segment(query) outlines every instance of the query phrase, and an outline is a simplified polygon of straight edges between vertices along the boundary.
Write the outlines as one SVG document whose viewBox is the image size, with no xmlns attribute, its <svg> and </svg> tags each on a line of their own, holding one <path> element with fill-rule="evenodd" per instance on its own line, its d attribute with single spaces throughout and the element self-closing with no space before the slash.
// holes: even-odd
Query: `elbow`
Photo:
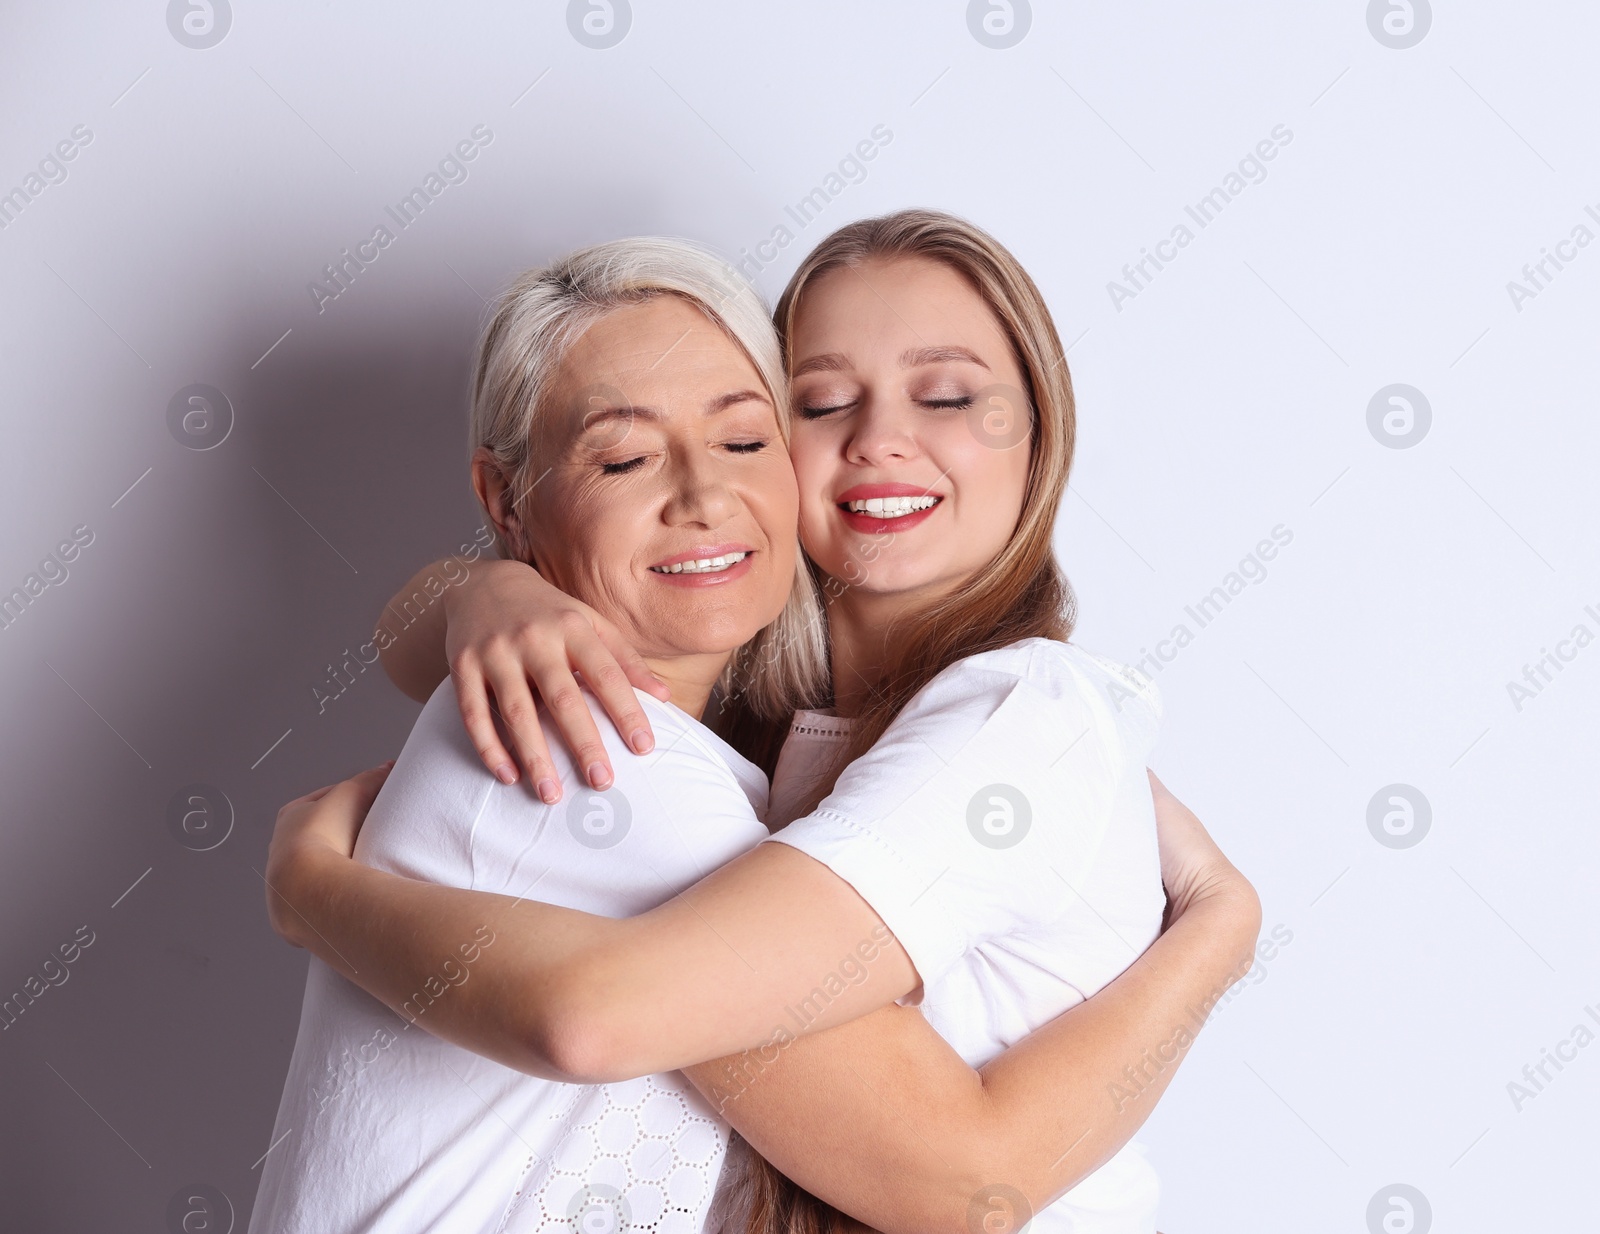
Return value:
<svg viewBox="0 0 1600 1234">
<path fill-rule="evenodd" d="M 960 1182 L 941 1196 L 936 1211 L 929 1214 L 931 1221 L 918 1229 L 943 1231 L 949 1234 L 971 1234 L 975 1230 L 1020 1231 L 1031 1228 L 1035 1217 L 1067 1188 L 1020 1173 L 1017 1163 L 1025 1155 L 1021 1151 L 1002 1160 L 991 1152 L 983 1155 L 992 1159 L 964 1170 Z"/>
<path fill-rule="evenodd" d="M 648 1043 L 641 1036 L 639 1016 L 624 1003 L 602 997 L 592 982 L 577 978 L 560 982 L 541 997 L 524 1034 L 537 1065 L 529 1069 L 548 1078 L 575 1084 L 606 1084 L 632 1079 L 653 1070 L 643 1062 Z"/>
<path fill-rule="evenodd" d="M 539 1063 L 537 1070 L 546 1077 L 573 1084 L 607 1084 L 630 1078 L 623 1062 L 624 1052 L 605 1029 L 586 1016 L 539 1016 L 540 1023 L 535 1027 L 531 1048 Z"/>
<path fill-rule="evenodd" d="M 882 1234 L 971 1234 L 975 1230 L 995 1230 L 1014 1231 L 1027 1228 L 1042 1206 L 1013 1184 L 992 1180 L 1007 1177 L 1003 1169 L 985 1175 L 990 1181 L 979 1181 L 979 1175 L 960 1172 L 960 1177 L 923 1194 L 913 1211 L 881 1224 Z"/>
<path fill-rule="evenodd" d="M 1218 941 L 1237 948 L 1241 955 L 1247 953 L 1253 957 L 1262 922 L 1262 906 L 1259 894 L 1253 885 L 1237 867 L 1224 860 L 1199 890 L 1191 906 L 1209 902 L 1210 910 L 1215 914 L 1220 931 Z"/>
<path fill-rule="evenodd" d="M 1263 917 L 1260 897 L 1254 886 L 1240 873 L 1236 873 L 1236 885 L 1231 891 L 1231 897 L 1243 947 L 1250 952 L 1253 958 L 1259 936 Z"/>
<path fill-rule="evenodd" d="M 908 1203 L 902 1211 L 880 1215 L 877 1228 L 884 1234 L 971 1234 L 975 1230 L 1022 1230 L 1048 1200 L 1040 1198 L 1034 1188 L 1035 1180 L 1019 1176 L 1017 1162 L 1023 1155 L 995 1151 L 1004 1137 L 986 1137 L 983 1143 L 953 1144 L 941 1153 L 940 1168 L 909 1187 L 896 1188 Z"/>
</svg>

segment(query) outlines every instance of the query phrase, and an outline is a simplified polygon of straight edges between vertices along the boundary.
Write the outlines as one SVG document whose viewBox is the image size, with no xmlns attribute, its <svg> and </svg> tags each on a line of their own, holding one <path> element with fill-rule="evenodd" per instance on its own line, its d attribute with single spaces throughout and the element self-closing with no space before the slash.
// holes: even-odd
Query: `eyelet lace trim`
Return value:
<svg viewBox="0 0 1600 1234">
<path fill-rule="evenodd" d="M 622 1231 L 656 1234 L 700 1234 L 727 1146 L 728 1129 L 704 1107 L 692 1108 L 687 1093 L 664 1086 L 655 1075 L 618 1084 L 575 1087 L 571 1102 L 549 1117 L 562 1127 L 547 1159 L 529 1158 L 496 1232 L 531 1231 L 541 1234 L 617 1234 Z"/>
<path fill-rule="evenodd" d="M 810 711 L 799 711 L 791 724 L 790 735 L 795 736 L 847 737 L 852 726 L 852 720 Z"/>
</svg>

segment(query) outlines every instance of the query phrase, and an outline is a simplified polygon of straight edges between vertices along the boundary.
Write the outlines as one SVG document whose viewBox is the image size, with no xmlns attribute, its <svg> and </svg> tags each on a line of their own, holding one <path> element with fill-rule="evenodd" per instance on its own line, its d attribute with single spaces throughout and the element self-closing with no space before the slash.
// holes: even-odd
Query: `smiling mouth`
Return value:
<svg viewBox="0 0 1600 1234">
<path fill-rule="evenodd" d="M 942 497 L 930 496 L 901 496 L 877 497 L 840 503 L 840 508 L 852 513 L 885 520 L 899 518 L 930 509 L 941 501 Z"/>
<path fill-rule="evenodd" d="M 661 574 L 713 574 L 722 572 L 733 567 L 749 556 L 749 552 L 737 552 L 717 556 L 680 562 L 667 566 L 652 566 L 649 570 Z"/>
</svg>

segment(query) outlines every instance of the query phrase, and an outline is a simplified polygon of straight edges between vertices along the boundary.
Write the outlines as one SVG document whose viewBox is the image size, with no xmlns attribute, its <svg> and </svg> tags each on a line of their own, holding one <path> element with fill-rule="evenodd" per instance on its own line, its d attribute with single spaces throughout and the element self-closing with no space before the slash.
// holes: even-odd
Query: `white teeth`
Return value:
<svg viewBox="0 0 1600 1234">
<path fill-rule="evenodd" d="M 708 558 L 687 561 L 664 567 L 650 567 L 653 572 L 668 574 L 691 573 L 714 573 L 728 569 L 742 561 L 749 553 L 739 552 Z"/>
<path fill-rule="evenodd" d="M 940 498 L 932 496 L 914 497 L 877 497 L 846 503 L 849 512 L 866 514 L 886 519 L 899 517 L 930 508 L 939 502 Z"/>
</svg>

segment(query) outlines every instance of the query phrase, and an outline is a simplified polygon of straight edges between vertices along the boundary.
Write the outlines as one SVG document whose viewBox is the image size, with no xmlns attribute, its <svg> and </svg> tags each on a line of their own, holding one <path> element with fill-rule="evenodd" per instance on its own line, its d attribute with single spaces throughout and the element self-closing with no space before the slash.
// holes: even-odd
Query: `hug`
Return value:
<svg viewBox="0 0 1600 1234">
<path fill-rule="evenodd" d="M 1155 1232 L 1160 1180 L 1134 1137 L 1187 1051 L 1128 1097 L 1126 1070 L 1229 982 L 1254 949 L 1261 916 L 1254 890 L 1148 768 L 1163 708 L 1151 681 L 1072 642 L 1076 600 L 1056 559 L 1054 529 L 1073 459 L 1077 416 L 1065 353 L 1043 296 L 1010 252 L 975 225 L 931 210 L 849 223 L 805 257 L 772 313 L 738 272 L 703 248 L 659 237 L 601 243 L 519 277 L 500 300 L 481 342 L 471 393 L 471 481 L 499 548 L 380 649 L 388 675 L 425 706 L 396 762 L 292 802 L 280 813 L 266 874 L 273 927 L 315 957 L 251 1231 L 1019 1231 Z"/>
</svg>

